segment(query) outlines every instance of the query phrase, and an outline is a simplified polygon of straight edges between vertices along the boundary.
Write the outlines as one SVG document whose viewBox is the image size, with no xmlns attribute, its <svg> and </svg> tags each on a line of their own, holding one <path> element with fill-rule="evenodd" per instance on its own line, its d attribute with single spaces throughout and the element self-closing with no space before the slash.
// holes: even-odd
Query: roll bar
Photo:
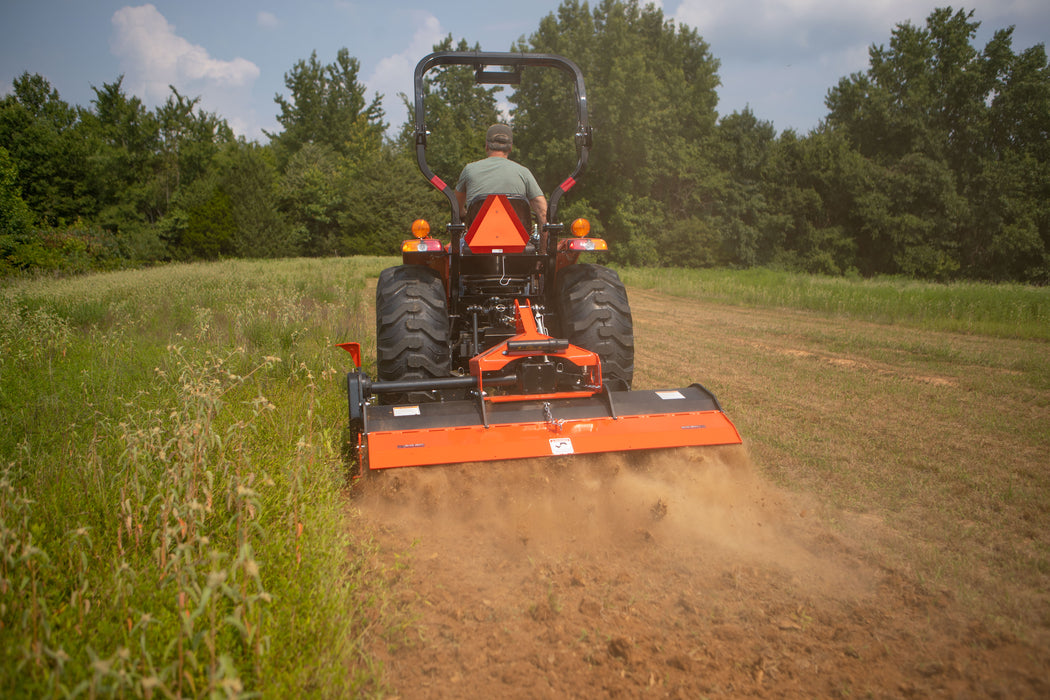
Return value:
<svg viewBox="0 0 1050 700">
<path fill-rule="evenodd" d="M 505 52 L 438 52 L 427 55 L 417 63 L 414 74 L 415 148 L 420 170 L 430 183 L 447 197 L 451 206 L 453 227 L 462 225 L 454 189 L 433 173 L 426 161 L 426 152 L 428 132 L 426 126 L 424 96 L 424 75 L 435 67 L 447 65 L 473 66 L 475 73 L 475 79 L 478 84 L 519 84 L 523 68 L 533 66 L 553 68 L 563 71 L 574 81 L 578 120 L 575 141 L 579 158 L 572 173 L 553 191 L 548 207 L 548 223 L 556 221 L 557 208 L 561 198 L 576 182 L 577 177 L 585 167 L 592 142 L 592 133 L 588 120 L 586 94 L 582 73 L 574 62 L 558 55 Z"/>
</svg>

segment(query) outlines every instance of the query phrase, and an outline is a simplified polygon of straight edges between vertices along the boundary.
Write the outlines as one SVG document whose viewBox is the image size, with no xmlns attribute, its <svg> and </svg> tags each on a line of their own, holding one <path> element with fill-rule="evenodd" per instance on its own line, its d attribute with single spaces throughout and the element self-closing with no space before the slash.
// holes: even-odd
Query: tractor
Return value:
<svg viewBox="0 0 1050 700">
<path fill-rule="evenodd" d="M 627 291 L 614 269 L 578 260 L 582 253 L 607 251 L 605 240 L 590 236 L 590 223 L 579 218 L 566 227 L 558 218 L 558 206 L 583 173 L 593 141 L 583 77 L 575 62 L 550 53 L 438 52 L 422 58 L 414 72 L 414 138 L 418 165 L 425 179 L 448 199 L 452 212 L 445 230 L 447 243 L 432 237 L 428 221 L 413 221 L 411 238 L 402 244 L 402 264 L 382 271 L 376 289 L 376 380 L 362 372 L 359 343 L 341 344 L 354 356 L 355 369 L 347 374 L 350 431 L 362 473 L 386 468 L 701 445 L 737 444 L 742 440 L 711 392 L 698 384 L 666 390 L 632 390 L 635 336 Z M 523 71 L 539 68 L 560 70 L 574 86 L 577 122 L 573 138 L 578 159 L 572 172 L 552 190 L 545 225 L 539 226 L 526 199 L 506 192 L 484 193 L 461 212 L 455 191 L 427 163 L 428 132 L 424 96 L 424 75 L 438 66 L 471 66 L 478 84 L 518 85 Z"/>
</svg>

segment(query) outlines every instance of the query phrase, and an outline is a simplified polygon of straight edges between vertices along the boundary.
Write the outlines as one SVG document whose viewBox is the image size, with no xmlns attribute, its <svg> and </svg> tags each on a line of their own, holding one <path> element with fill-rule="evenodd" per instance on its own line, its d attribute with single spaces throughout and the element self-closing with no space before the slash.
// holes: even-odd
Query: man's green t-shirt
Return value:
<svg viewBox="0 0 1050 700">
<path fill-rule="evenodd" d="M 533 174 L 525 167 L 505 157 L 491 156 L 465 166 L 456 185 L 456 190 L 465 192 L 468 206 L 478 195 L 497 194 L 509 194 L 524 195 L 529 201 L 543 194 Z"/>
</svg>

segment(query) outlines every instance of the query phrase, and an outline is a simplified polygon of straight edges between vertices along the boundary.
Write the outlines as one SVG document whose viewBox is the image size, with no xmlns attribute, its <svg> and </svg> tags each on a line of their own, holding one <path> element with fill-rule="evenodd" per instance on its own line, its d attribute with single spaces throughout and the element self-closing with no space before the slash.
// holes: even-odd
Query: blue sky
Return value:
<svg viewBox="0 0 1050 700">
<path fill-rule="evenodd" d="M 186 96 L 201 96 L 201 107 L 225 117 L 238 134 L 265 141 L 261 130 L 277 131 L 275 93 L 286 94 L 283 75 L 314 50 L 323 64 L 332 62 L 339 48 L 346 47 L 361 63 L 360 77 L 372 92 L 383 94 L 387 121 L 398 127 L 407 117 L 397 93 L 411 91 L 411 72 L 417 60 L 448 34 L 491 51 L 504 51 L 534 31 L 542 17 L 556 11 L 562 0 L 448 0 L 440 3 L 405 0 L 306 0 L 299 2 L 232 0 L 157 0 L 151 4 L 102 0 L 0 0 L 0 94 L 9 93 L 12 80 L 25 71 L 45 76 L 69 104 L 90 105 L 92 89 L 124 75 L 124 88 L 153 107 L 167 99 L 170 83 Z M 825 116 L 824 95 L 841 77 L 866 69 L 868 46 L 888 43 L 893 26 L 906 20 L 921 26 L 932 9 L 947 3 L 922 0 L 663 0 L 657 3 L 668 18 L 697 29 L 721 63 L 718 113 L 725 115 L 749 106 L 760 119 L 772 121 L 778 131 L 790 128 L 806 133 Z M 1014 24 L 1014 51 L 1050 41 L 1050 0 L 971 0 L 965 6 L 982 25 L 976 44 L 982 48 L 994 31 Z"/>
</svg>

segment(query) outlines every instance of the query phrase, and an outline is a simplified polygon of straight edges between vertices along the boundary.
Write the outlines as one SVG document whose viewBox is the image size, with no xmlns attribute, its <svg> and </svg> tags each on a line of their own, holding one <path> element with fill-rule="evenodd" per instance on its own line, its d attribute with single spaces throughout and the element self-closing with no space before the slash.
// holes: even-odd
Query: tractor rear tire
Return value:
<svg viewBox="0 0 1050 700">
<path fill-rule="evenodd" d="M 560 271 L 557 287 L 557 308 L 561 335 L 572 344 L 597 353 L 601 361 L 603 383 L 612 390 L 629 390 L 633 379 L 634 361 L 633 322 L 626 290 L 616 272 L 603 266 L 590 264 L 574 264 Z"/>
<path fill-rule="evenodd" d="M 384 270 L 380 275 L 376 291 L 376 328 L 377 376 L 380 381 L 444 378 L 451 375 L 451 358 L 449 344 L 449 319 L 444 285 L 439 275 L 432 269 L 414 265 L 402 265 Z M 403 394 L 380 394 L 377 399 L 384 404 L 420 403 L 436 400 L 438 395 L 433 392 L 412 392 Z"/>
</svg>

